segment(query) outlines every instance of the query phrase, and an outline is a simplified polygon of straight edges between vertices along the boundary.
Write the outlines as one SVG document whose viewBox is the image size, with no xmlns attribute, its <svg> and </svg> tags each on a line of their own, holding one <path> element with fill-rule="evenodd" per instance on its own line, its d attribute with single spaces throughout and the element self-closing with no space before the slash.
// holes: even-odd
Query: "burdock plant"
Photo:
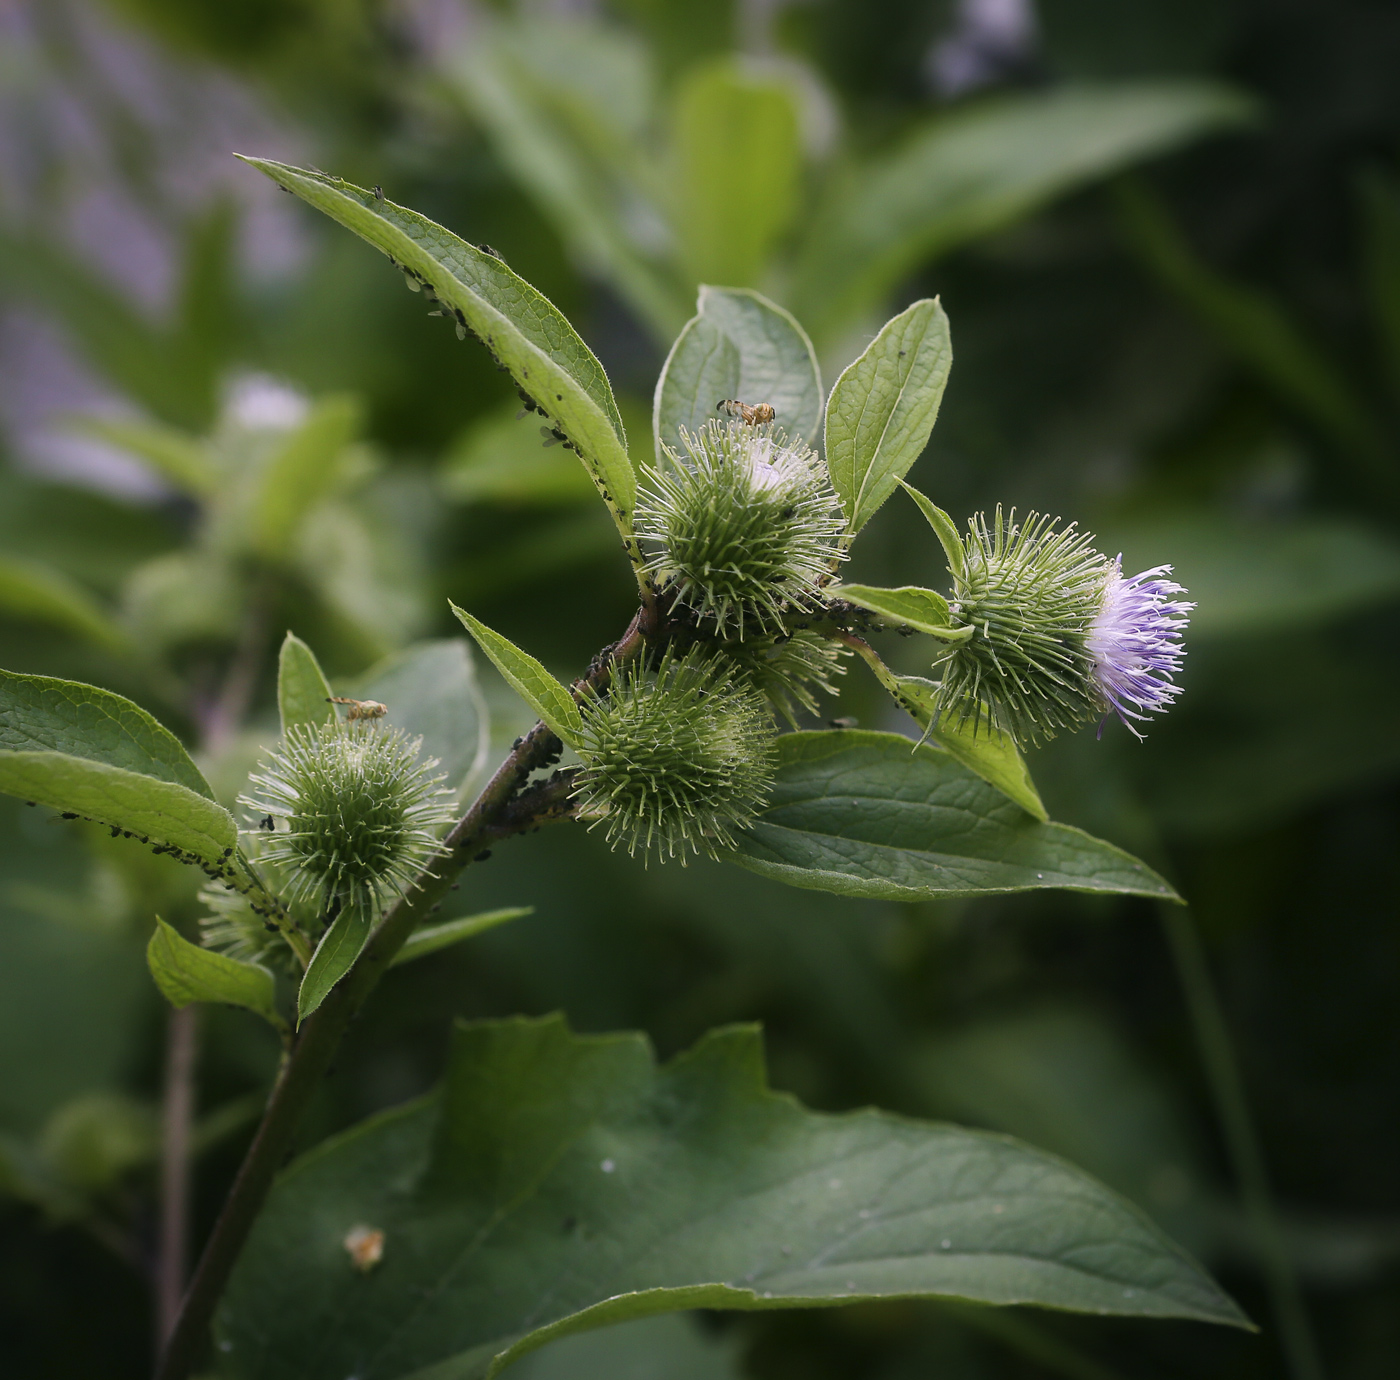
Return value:
<svg viewBox="0 0 1400 1380">
<path fill-rule="evenodd" d="M 277 1029 L 286 1054 L 158 1367 L 160 1380 L 182 1380 L 212 1359 L 221 1376 L 493 1375 L 516 1355 L 576 1329 L 665 1307 L 807 1307 L 882 1298 L 951 1295 L 1094 1312 L 1242 1322 L 1238 1309 L 1143 1216 L 1064 1163 L 1006 1138 L 866 1113 L 816 1117 L 764 1088 L 752 1032 L 718 1031 L 665 1071 L 638 1040 L 578 1038 L 555 1021 L 478 1022 L 459 1029 L 441 1093 L 387 1113 L 316 1150 L 272 1186 L 345 1033 L 383 974 L 521 910 L 433 918 L 504 841 L 574 818 L 602 830 L 615 846 L 650 858 L 732 860 L 775 881 L 851 897 L 910 902 L 1070 886 L 1082 890 L 1173 899 L 1151 870 L 1107 843 L 1048 822 L 1015 741 L 1030 742 L 1112 711 L 1132 724 L 1167 707 L 1188 607 L 1163 568 L 1126 580 L 1086 537 L 1043 517 L 975 519 L 966 539 L 927 498 L 914 495 L 947 550 L 952 600 L 931 589 L 832 585 L 840 561 L 926 447 L 952 357 L 947 321 L 937 301 L 919 301 L 888 323 L 827 394 L 802 327 L 776 305 L 743 288 L 704 290 L 661 375 L 654 414 L 659 465 L 639 474 L 604 370 L 558 310 L 492 254 L 386 199 L 318 172 L 257 164 L 387 254 L 460 334 L 477 334 L 549 431 L 578 456 L 618 529 L 639 605 L 624 632 L 572 681 L 462 610 L 455 613 L 539 721 L 519 737 L 455 823 L 450 796 L 418 740 L 373 718 L 380 702 L 350 702 L 356 722 L 333 721 L 331 692 L 310 647 L 288 636 L 275 685 L 283 732 L 242 801 L 251 814 L 242 832 L 177 739 L 144 710 L 110 691 L 0 672 L 0 790 L 107 827 L 201 868 L 219 884 L 208 935 L 222 950 L 198 946 L 177 925 L 156 926 L 148 962 L 167 998 L 244 1006 Z M 487 736 L 464 647 L 424 649 L 384 673 L 389 714 L 450 740 L 463 771 Z M 778 734 L 773 707 L 794 717 L 817 708 L 846 652 L 856 651 L 932 740 L 847 728 Z M 921 634 L 943 645 L 941 683 L 894 671 L 868 639 Z M 258 513 L 292 504 L 306 459 Z"/>
</svg>

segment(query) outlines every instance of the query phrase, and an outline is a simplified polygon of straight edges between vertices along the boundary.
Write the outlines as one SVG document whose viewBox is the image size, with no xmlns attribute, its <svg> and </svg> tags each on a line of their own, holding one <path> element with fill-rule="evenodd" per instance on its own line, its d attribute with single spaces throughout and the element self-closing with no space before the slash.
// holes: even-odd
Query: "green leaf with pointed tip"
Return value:
<svg viewBox="0 0 1400 1380">
<path fill-rule="evenodd" d="M 742 835 L 732 862 L 792 885 L 859 897 L 910 900 L 1052 888 L 1179 899 L 1168 883 L 1131 855 L 1067 825 L 1040 822 L 945 751 L 914 745 L 898 734 L 846 730 L 787 734 L 778 739 L 778 771 L 768 803 Z"/>
<path fill-rule="evenodd" d="M 335 717 L 335 707 L 330 701 L 331 689 L 312 650 L 304 641 L 287 631 L 279 654 L 278 675 L 278 701 L 283 735 L 294 725 L 313 726 L 332 721 Z"/>
<path fill-rule="evenodd" d="M 928 522 L 943 548 L 950 573 L 960 577 L 964 571 L 965 553 L 961 538 L 956 525 L 948 514 L 918 490 L 901 479 L 900 486 L 908 493 Z"/>
<path fill-rule="evenodd" d="M 73 430 L 126 451 L 144 461 L 178 489 L 196 498 L 209 498 L 220 483 L 218 468 L 204 443 L 188 433 L 152 422 L 85 416 L 73 424 Z"/>
<path fill-rule="evenodd" d="M 492 254 L 485 253 L 422 216 L 342 180 L 268 160 L 245 158 L 246 162 L 366 240 L 422 282 L 482 340 L 511 375 L 514 382 L 574 444 L 639 564 L 640 558 L 631 539 L 636 481 L 619 412 L 604 369 L 563 315 L 545 297 Z"/>
<path fill-rule="evenodd" d="M 1238 126 L 1252 118 L 1256 107 L 1248 97 L 1222 85 L 1198 81 L 1160 80 L 1059 87 L 992 98 L 929 120 L 893 151 L 864 159 L 854 179 L 833 186 L 824 208 L 817 214 L 800 253 L 792 288 L 797 311 L 820 340 L 828 341 L 882 303 L 886 294 L 918 265 L 1008 225 L 1041 206 L 1089 182 L 1217 130 Z"/>
<path fill-rule="evenodd" d="M 556 15 L 544 26 L 523 14 L 516 23 L 492 22 L 482 13 L 474 24 L 472 42 L 460 46 L 441 71 L 492 141 L 494 151 L 519 185 L 535 200 L 575 259 L 595 275 L 606 278 L 660 343 L 672 338 L 687 317 L 690 286 L 655 256 L 655 231 L 665 224 L 655 203 L 646 153 L 653 121 L 652 80 L 646 47 L 629 30 Z"/>
<path fill-rule="evenodd" d="M 680 428 L 693 432 L 717 416 L 717 402 L 733 398 L 749 404 L 769 403 L 775 410 L 777 423 L 791 438 L 800 437 L 814 447 L 819 443 L 823 400 L 819 367 L 809 338 L 791 314 L 750 290 L 702 286 L 698 297 L 697 314 L 686 326 L 669 353 L 655 390 L 653 422 L 659 460 L 661 445 L 680 448 Z"/>
<path fill-rule="evenodd" d="M 963 641 L 972 635 L 972 628 L 954 628 L 949 625 L 949 607 L 946 599 L 935 591 L 909 586 L 891 589 L 852 584 L 836 586 L 829 591 L 833 597 L 840 598 L 895 622 L 947 641 Z"/>
<path fill-rule="evenodd" d="M 513 907 L 484 912 L 421 928 L 413 933 L 395 956 L 390 966 L 395 966 L 412 961 L 478 935 L 507 922 L 530 915 L 534 912 L 534 907 Z"/>
<path fill-rule="evenodd" d="M 78 635 L 110 650 L 121 650 L 127 646 L 127 636 L 84 589 L 58 570 L 36 562 L 10 557 L 0 557 L 0 614 L 44 623 Z"/>
<path fill-rule="evenodd" d="M 896 675 L 875 656 L 864 656 L 867 663 L 896 702 L 914 718 L 930 739 L 961 763 L 1018 804 L 1041 822 L 1048 822 L 1048 815 L 1031 778 L 1024 759 L 1012 738 L 1003 732 L 983 726 L 974 732 L 974 724 L 938 712 L 936 683 L 921 677 Z"/>
<path fill-rule="evenodd" d="M 682 262 L 694 281 L 744 285 L 759 281 L 776 241 L 786 232 L 797 209 L 802 169 L 797 94 L 791 81 L 778 76 L 778 69 L 761 69 L 728 56 L 690 69 L 681 82 L 675 100 L 674 143 L 679 204 L 675 224 Z"/>
<path fill-rule="evenodd" d="M 181 1008 L 195 1002 L 219 1003 L 243 1007 L 256 1012 L 277 1027 L 284 1024 L 275 1007 L 275 983 L 271 972 L 258 965 L 242 961 L 189 942 L 164 920 L 157 917 L 156 926 L 146 949 L 148 967 L 160 991 L 173 1006 Z"/>
<path fill-rule="evenodd" d="M 263 463 L 250 499 L 249 523 L 251 543 L 263 558 L 281 565 L 295 561 L 294 539 L 303 520 L 318 501 L 330 494 L 345 471 L 350 446 L 362 426 L 362 407 L 356 398 L 346 396 L 323 399 L 297 428 L 285 437 Z"/>
<path fill-rule="evenodd" d="M 374 926 L 374 913 L 372 908 L 353 902 L 345 905 L 323 935 L 302 978 L 298 994 L 298 1025 L 317 1009 L 337 982 L 347 973 L 365 947 Z"/>
<path fill-rule="evenodd" d="M 211 789 L 176 738 L 138 706 L 118 694 L 70 681 L 0 671 L 0 792 L 83 816 L 176 850 L 185 857 L 219 871 L 238 842 L 233 816 L 213 801 Z"/>
<path fill-rule="evenodd" d="M 842 1115 L 817 1114 L 765 1086 L 761 1038 L 750 1027 L 717 1031 L 662 1068 L 640 1035 L 575 1036 L 557 1016 L 460 1026 L 443 1091 L 363 1125 L 307 1154 L 275 1186 L 235 1269 L 217 1321 L 220 1365 L 232 1376 L 274 1380 L 394 1380 L 416 1374 L 479 1380 L 554 1337 L 650 1314 L 695 1307 L 749 1310 L 833 1306 L 876 1299 L 947 1297 L 1123 1316 L 1185 1318 L 1248 1327 L 1236 1305 L 1138 1210 L 1069 1164 L 1005 1137 L 866 1110 Z M 365 1275 L 353 1269 L 343 1242 L 357 1223 L 384 1231 L 383 1263 Z"/>
<path fill-rule="evenodd" d="M 536 658 L 525 652 L 452 603 L 452 610 L 504 677 L 555 734 L 566 744 L 575 745 L 581 740 L 583 728 L 580 711 L 568 689 L 551 675 Z"/>
<path fill-rule="evenodd" d="M 887 499 L 924 450 L 937 416 L 953 360 L 948 320 L 937 298 L 919 300 L 887 323 L 867 349 L 838 378 L 828 403 L 825 427 L 825 453 L 832 481 L 845 509 L 852 534 L 857 533 Z"/>
</svg>

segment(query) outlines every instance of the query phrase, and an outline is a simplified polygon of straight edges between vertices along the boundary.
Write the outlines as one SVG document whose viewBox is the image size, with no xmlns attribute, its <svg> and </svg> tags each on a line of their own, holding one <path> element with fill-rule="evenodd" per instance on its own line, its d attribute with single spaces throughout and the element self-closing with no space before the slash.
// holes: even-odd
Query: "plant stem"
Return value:
<svg viewBox="0 0 1400 1380">
<path fill-rule="evenodd" d="M 1255 1241 L 1278 1329 L 1285 1360 L 1293 1380 L 1324 1380 L 1321 1360 L 1295 1272 L 1287 1252 L 1271 1192 L 1263 1153 L 1245 1097 L 1242 1080 L 1224 1015 L 1211 979 L 1200 937 L 1187 908 L 1165 904 L 1158 907 L 1185 996 L 1229 1157 Z"/>
<path fill-rule="evenodd" d="M 156 1341 L 162 1346 L 174 1328 L 185 1286 L 189 1239 L 190 1156 L 194 1098 L 194 1073 L 197 1037 L 197 1006 L 193 1005 L 170 1010 L 167 1029 L 167 1058 L 162 1113 L 159 1224 L 155 1279 Z"/>
<path fill-rule="evenodd" d="M 414 887 L 385 913 L 353 966 L 297 1032 L 272 1089 L 264 1115 L 204 1249 L 155 1374 L 157 1380 L 185 1380 L 199 1359 L 213 1311 L 277 1172 L 289 1152 L 301 1115 L 327 1071 L 347 1027 L 411 934 L 434 912 L 458 875 L 488 844 L 567 815 L 568 798 L 562 782 L 544 783 L 521 794 L 528 777 L 557 753 L 561 744 L 541 722 L 514 746 L 465 815 L 442 841 L 446 856 L 420 875 Z M 636 656 L 657 624 L 655 611 L 640 610 L 621 640 L 598 655 L 574 690 L 575 696 L 607 686 L 613 664 Z"/>
</svg>

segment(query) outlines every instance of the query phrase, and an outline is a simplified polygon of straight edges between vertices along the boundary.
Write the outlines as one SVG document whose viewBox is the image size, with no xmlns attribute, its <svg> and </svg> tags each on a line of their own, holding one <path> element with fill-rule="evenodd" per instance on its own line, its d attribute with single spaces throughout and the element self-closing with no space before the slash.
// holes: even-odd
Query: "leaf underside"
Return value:
<svg viewBox="0 0 1400 1380">
<path fill-rule="evenodd" d="M 681 427 L 692 433 L 717 416 L 717 402 L 732 398 L 750 405 L 767 403 L 775 409 L 777 424 L 792 438 L 800 437 L 814 448 L 819 445 L 823 395 L 815 352 L 806 334 L 790 314 L 752 290 L 704 286 L 699 292 L 696 315 L 685 327 L 669 353 L 656 387 L 653 417 L 658 460 L 662 443 L 679 452 Z"/>
</svg>

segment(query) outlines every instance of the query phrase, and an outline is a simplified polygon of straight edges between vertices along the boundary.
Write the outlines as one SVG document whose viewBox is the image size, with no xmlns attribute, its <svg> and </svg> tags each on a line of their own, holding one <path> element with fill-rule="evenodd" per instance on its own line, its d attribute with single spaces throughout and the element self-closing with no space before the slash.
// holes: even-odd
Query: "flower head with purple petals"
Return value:
<svg viewBox="0 0 1400 1380">
<path fill-rule="evenodd" d="M 1120 558 L 1111 560 L 1096 550 L 1091 536 L 1044 514 L 1028 513 L 1023 520 L 999 507 L 992 516 L 974 516 L 949 568 L 954 583 L 948 622 L 965 634 L 942 651 L 935 666 L 943 672 L 938 695 L 943 712 L 976 733 L 986 728 L 1005 732 L 1022 745 L 1037 744 L 1068 730 L 1114 713 L 1140 738 L 1136 724 L 1169 707 L 1179 691 L 1172 678 L 1182 665 L 1182 636 L 1192 604 L 1173 598 L 1186 590 L 1165 578 L 1172 568 L 1162 566 L 1125 580 Z"/>
<path fill-rule="evenodd" d="M 1093 658 L 1092 675 L 1105 704 L 1140 739 L 1143 735 L 1131 721 L 1142 721 L 1170 707 L 1181 688 L 1171 679 L 1180 671 L 1184 650 L 1181 639 L 1194 603 L 1171 598 L 1186 593 L 1182 586 L 1164 577 L 1173 571 L 1170 565 L 1159 566 L 1127 579 L 1122 574 L 1120 553 L 1105 584 L 1102 605 L 1089 630 L 1084 645 Z"/>
</svg>

